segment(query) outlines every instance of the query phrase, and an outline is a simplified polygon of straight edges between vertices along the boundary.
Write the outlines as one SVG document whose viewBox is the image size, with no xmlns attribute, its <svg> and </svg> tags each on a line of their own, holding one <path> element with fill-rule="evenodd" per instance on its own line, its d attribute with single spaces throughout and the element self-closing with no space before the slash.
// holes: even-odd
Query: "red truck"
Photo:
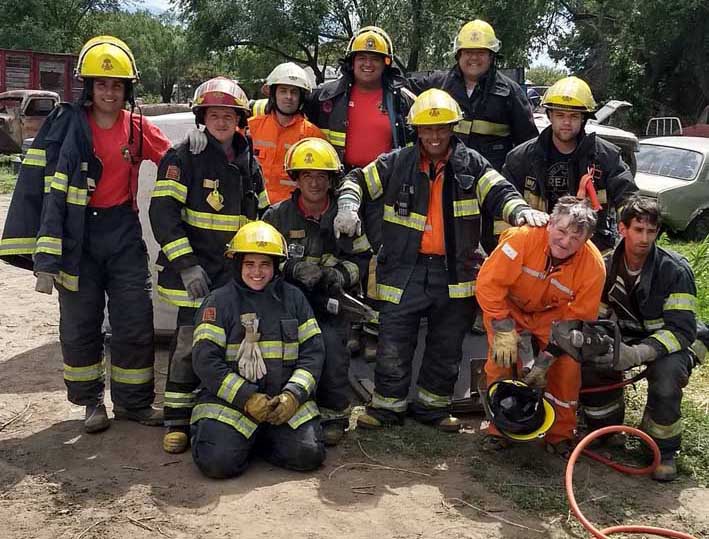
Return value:
<svg viewBox="0 0 709 539">
<path fill-rule="evenodd" d="M 81 82 L 74 78 L 74 70 L 78 57 L 71 54 L 61 54 L 5 49 L 0 49 L 0 93 L 13 90 L 43 90 L 55 92 L 59 95 L 62 101 L 73 101 L 80 95 L 82 88 Z"/>
</svg>

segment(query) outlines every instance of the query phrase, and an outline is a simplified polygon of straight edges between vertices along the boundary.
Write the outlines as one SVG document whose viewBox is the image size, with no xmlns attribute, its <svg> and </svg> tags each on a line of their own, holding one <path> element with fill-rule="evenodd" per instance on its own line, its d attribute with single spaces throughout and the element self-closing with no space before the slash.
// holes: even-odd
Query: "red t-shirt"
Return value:
<svg viewBox="0 0 709 539">
<path fill-rule="evenodd" d="M 364 91 L 353 85 L 350 92 L 349 100 L 344 161 L 348 167 L 363 167 L 376 159 L 380 154 L 388 152 L 392 149 L 392 135 L 389 115 L 383 105 L 383 90 Z"/>
<path fill-rule="evenodd" d="M 123 109 L 115 124 L 107 130 L 98 126 L 92 113 L 88 115 L 92 137 L 94 153 L 102 163 L 102 173 L 95 190 L 91 195 L 88 206 L 100 208 L 114 207 L 131 201 L 133 196 L 131 189 L 131 165 L 129 155 L 123 156 L 128 149 L 130 113 Z M 142 121 L 143 137 L 143 160 L 151 160 L 157 165 L 171 146 L 170 142 L 161 131 L 144 117 Z M 140 135 L 140 118 L 136 113 L 133 118 L 134 138 L 138 142 Z"/>
</svg>

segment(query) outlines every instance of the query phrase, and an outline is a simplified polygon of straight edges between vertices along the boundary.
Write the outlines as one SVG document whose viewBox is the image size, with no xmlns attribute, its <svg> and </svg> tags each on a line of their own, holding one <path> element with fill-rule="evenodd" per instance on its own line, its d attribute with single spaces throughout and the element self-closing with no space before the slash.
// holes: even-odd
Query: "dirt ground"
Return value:
<svg viewBox="0 0 709 539">
<path fill-rule="evenodd" d="M 254 537 L 323 538 L 343 536 L 353 538 L 476 538 L 585 537 L 563 504 L 563 461 L 529 445 L 497 456 L 482 455 L 477 449 L 479 420 L 471 417 L 464 432 L 445 440 L 423 428 L 408 426 L 385 434 L 351 433 L 343 446 L 328 452 L 326 463 L 317 473 L 303 474 L 280 470 L 258 460 L 242 478 L 225 481 L 210 481 L 199 474 L 189 454 L 170 456 L 161 451 L 162 429 L 115 421 L 106 433 L 86 436 L 81 429 L 83 410 L 66 402 L 58 333 L 58 298 L 33 292 L 34 278 L 27 272 L 0 264 L 0 523 L 0 538 L 218 538 Z M 666 488 L 644 478 L 625 477 L 583 460 L 577 470 L 577 497 L 590 518 L 606 525 L 635 522 L 671 527 L 709 538 L 709 493 L 686 477 Z M 157 373 L 165 373 L 166 350 L 158 349 Z M 0 196 L 0 223 L 4 223 L 9 194 Z"/>
</svg>

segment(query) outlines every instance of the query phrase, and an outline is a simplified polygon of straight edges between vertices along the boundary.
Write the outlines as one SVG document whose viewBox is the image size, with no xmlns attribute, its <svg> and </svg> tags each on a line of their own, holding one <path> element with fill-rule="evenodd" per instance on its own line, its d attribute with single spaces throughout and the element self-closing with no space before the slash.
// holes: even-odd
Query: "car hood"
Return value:
<svg viewBox="0 0 709 539">
<path fill-rule="evenodd" d="M 640 172 L 638 171 L 635 176 L 635 182 L 642 194 L 655 197 L 661 192 L 689 185 L 691 181 L 673 178 Z"/>
</svg>

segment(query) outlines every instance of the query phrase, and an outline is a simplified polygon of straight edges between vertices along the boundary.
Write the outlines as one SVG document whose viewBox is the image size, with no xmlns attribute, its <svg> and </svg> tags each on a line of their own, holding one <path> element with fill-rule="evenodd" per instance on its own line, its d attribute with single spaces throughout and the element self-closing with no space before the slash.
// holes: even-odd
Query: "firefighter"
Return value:
<svg viewBox="0 0 709 539">
<path fill-rule="evenodd" d="M 317 392 L 317 397 L 326 445 L 336 445 L 342 438 L 349 423 L 350 403 L 348 388 L 349 352 L 346 346 L 350 322 L 340 313 L 331 313 L 329 298 L 339 298 L 343 290 L 358 294 L 360 273 L 367 271 L 370 249 L 366 236 L 334 238 L 333 221 L 337 211 L 336 197 L 333 188 L 339 181 L 342 167 L 335 149 L 326 141 L 315 138 L 306 138 L 291 146 L 285 158 L 285 168 L 297 186 L 290 199 L 271 207 L 264 216 L 264 220 L 272 224 L 287 238 L 289 258 L 283 269 L 285 279 L 301 287 L 314 309 L 325 345 L 326 359 Z"/>
<path fill-rule="evenodd" d="M 529 101 L 518 84 L 498 71 L 495 59 L 502 45 L 491 25 L 484 21 L 477 19 L 465 24 L 460 30 L 454 41 L 454 50 L 456 65 L 447 71 L 436 71 L 408 79 L 412 88 L 417 93 L 430 88 L 440 88 L 449 93 L 459 104 L 465 117 L 455 128 L 456 135 L 468 146 L 476 150 L 491 163 L 496 170 L 501 170 L 507 154 L 512 148 L 538 135 Z"/>
<path fill-rule="evenodd" d="M 460 422 L 448 414 L 461 356 L 463 336 L 472 324 L 476 275 L 482 259 L 477 250 L 481 218 L 500 212 L 511 224 L 545 224 L 547 215 L 531 209 L 508 182 L 483 158 L 454 137 L 454 127 L 463 117 L 456 101 L 442 90 L 431 89 L 418 96 L 409 112 L 408 121 L 417 131 L 418 144 L 385 154 L 363 168 L 351 171 L 344 179 L 340 199 L 347 196 L 355 206 L 363 196 L 365 205 L 380 204 L 383 209 L 379 214 L 382 238 L 377 267 L 377 293 L 382 300 L 374 393 L 365 413 L 358 418 L 358 425 L 374 428 L 402 423 L 407 407 L 415 419 L 447 431 L 458 431 Z M 407 404 L 416 336 L 421 318 L 429 320 L 426 346 L 413 404 Z"/>
<path fill-rule="evenodd" d="M 700 354 L 695 352 L 697 329 L 696 310 L 697 302 L 694 276 L 686 259 L 655 244 L 661 223 L 660 214 L 656 200 L 634 195 L 625 202 L 618 227 L 622 240 L 606 258 L 607 275 L 599 316 L 617 319 L 623 338 L 617 363 L 611 356 L 596 357 L 583 370 L 583 387 L 600 386 L 622 381 L 623 371 L 642 365 L 647 366 L 647 401 L 640 427 L 656 441 L 661 451 L 661 463 L 653 473 L 653 478 L 660 481 L 671 481 L 677 477 L 675 457 L 680 448 L 682 428 L 681 410 L 682 390 L 687 384 L 692 369 L 703 357 L 706 349 Z M 585 395 L 581 399 L 587 426 L 592 429 L 623 423 L 625 410 L 623 389 Z"/>
<path fill-rule="evenodd" d="M 85 432 L 99 432 L 110 426 L 103 400 L 104 388 L 103 325 L 105 298 L 107 294 L 110 325 L 111 389 L 114 417 L 152 425 L 162 425 L 162 412 L 151 407 L 154 397 L 153 315 L 148 257 L 138 217 L 136 200 L 139 166 L 144 159 L 158 163 L 171 144 L 162 132 L 139 114 L 135 114 L 134 85 L 138 80 L 138 73 L 132 53 L 124 42 L 112 36 L 97 36 L 86 42 L 79 55 L 75 74 L 85 83 L 82 95 L 76 104 L 63 103 L 50 114 L 28 152 L 19 176 L 0 248 L 0 255 L 11 263 L 34 271 L 37 279 L 36 291 L 49 294 L 57 287 L 60 307 L 60 337 L 69 402 L 85 407 Z M 127 102 L 132 110 L 123 110 Z"/>
<path fill-rule="evenodd" d="M 307 472 L 319 467 L 325 457 L 317 404 L 312 400 L 324 359 L 323 340 L 312 310 L 303 294 L 297 287 L 283 281 L 277 265 L 287 257 L 285 240 L 277 230 L 263 221 L 254 221 L 242 227 L 227 247 L 226 256 L 233 257 L 233 280 L 208 295 L 197 314 L 193 348 L 193 365 L 202 385 L 191 418 L 192 453 L 195 462 L 204 475 L 214 478 L 234 477 L 244 472 L 254 451 L 274 465 Z"/>
<path fill-rule="evenodd" d="M 531 206 L 543 211 L 551 212 L 558 199 L 566 194 L 587 196 L 587 188 L 580 192 L 581 182 L 594 187 L 599 203 L 598 223 L 593 241 L 602 252 L 612 248 L 618 239 L 615 223 L 614 212 L 620 213 L 625 198 L 637 189 L 628 166 L 624 163 L 617 147 L 592 133 L 586 134 L 584 127 L 587 120 L 593 115 L 596 105 L 589 86 L 580 78 L 568 77 L 558 81 L 547 90 L 541 102 L 551 123 L 538 137 L 515 148 L 508 156 L 502 171 L 506 178 L 513 183 Z"/>
<path fill-rule="evenodd" d="M 306 106 L 307 117 L 321 128 L 337 151 L 346 171 L 365 166 L 382 154 L 404 146 L 413 140 L 413 133 L 406 123 L 406 116 L 415 97 L 406 87 L 406 81 L 394 64 L 393 44 L 389 35 L 379 27 L 369 26 L 360 29 L 349 41 L 345 56 L 340 62 L 341 77 L 334 81 L 326 82 L 314 90 Z M 368 205 L 363 216 L 367 230 L 367 236 L 376 253 L 380 242 L 381 230 L 380 222 L 381 205 Z M 371 320 L 365 329 L 370 337 L 364 338 L 359 327 L 355 326 L 349 348 L 356 353 L 361 347 L 360 340 L 366 340 L 365 354 L 372 359 L 376 346 L 373 336 L 378 332 L 376 320 Z M 362 286 L 366 290 L 369 303 L 376 308 L 378 304 L 374 286 L 374 270 L 377 260 L 373 257 L 370 271 L 362 275 Z M 359 221 L 351 203 L 346 199 L 338 200 L 338 205 Z"/>
<path fill-rule="evenodd" d="M 150 218 L 154 235 L 161 248 L 158 258 L 158 295 L 163 300 L 178 307 L 177 328 L 171 349 L 165 395 L 165 423 L 168 428 L 163 441 L 163 449 L 171 454 L 185 451 L 188 445 L 189 420 L 198 383 L 191 366 L 191 350 L 195 311 L 209 291 L 230 282 L 231 272 L 224 256 L 224 249 L 237 230 L 247 222 L 255 219 L 267 203 L 261 173 L 246 139 L 236 128 L 245 125 L 249 102 L 242 89 L 231 79 L 216 77 L 200 85 L 195 92 L 192 109 L 197 126 L 204 125 L 207 147 L 197 155 L 191 154 L 189 143 L 183 143 L 168 152 L 160 164 L 150 206 Z"/>
<path fill-rule="evenodd" d="M 546 228 L 519 227 L 503 231 L 498 246 L 484 262 L 478 276 L 477 295 L 488 337 L 489 350 L 485 370 L 488 386 L 499 380 L 513 378 L 515 367 L 521 374 L 523 366 L 518 361 L 524 350 L 529 357 L 535 348 L 546 363 L 546 370 L 533 369 L 523 382 L 538 388 L 544 388 L 545 396 L 554 407 L 556 419 L 544 438 L 549 450 L 567 457 L 572 449 L 576 422 L 576 410 L 581 380 L 580 365 L 570 357 L 549 345 L 552 321 L 561 320 L 592 320 L 596 318 L 605 276 L 603 261 L 599 251 L 590 241 L 596 221 L 596 215 L 586 201 L 567 196 L 559 199 Z M 508 443 L 494 426 L 490 426 L 483 443 L 484 450 L 495 450 L 507 447 Z"/>
</svg>

